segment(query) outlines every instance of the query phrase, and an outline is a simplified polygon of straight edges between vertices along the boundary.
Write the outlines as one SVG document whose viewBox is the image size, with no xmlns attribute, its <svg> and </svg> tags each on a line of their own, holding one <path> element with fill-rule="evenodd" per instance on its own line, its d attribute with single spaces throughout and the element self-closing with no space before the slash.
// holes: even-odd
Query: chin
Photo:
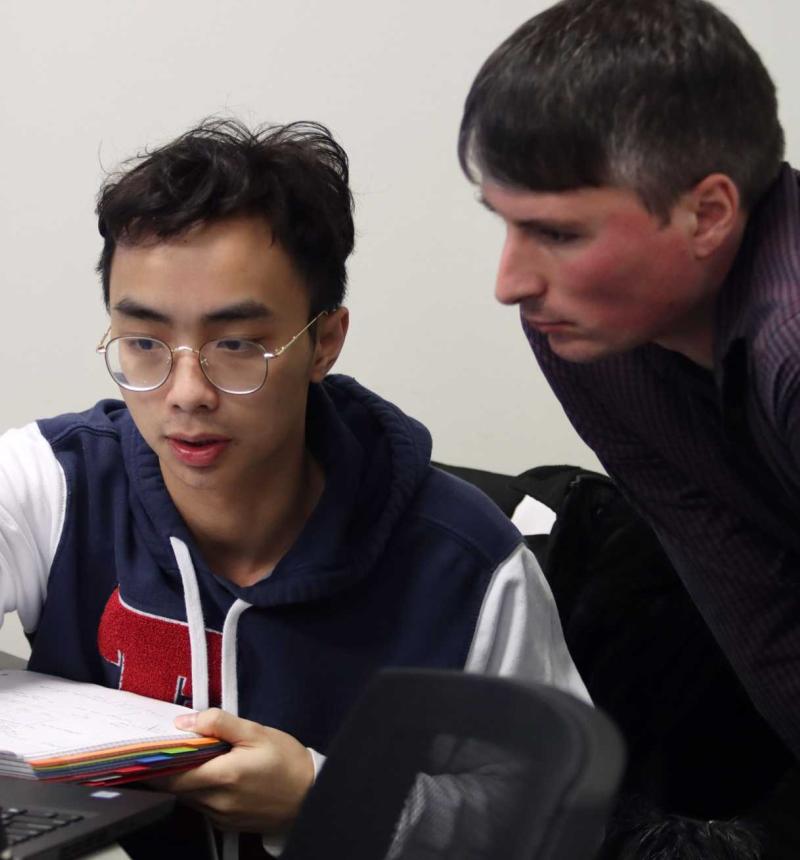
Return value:
<svg viewBox="0 0 800 860">
<path fill-rule="evenodd" d="M 554 354 L 566 361 L 574 363 L 590 363 L 627 352 L 637 348 L 648 341 L 641 339 L 620 339 L 616 341 L 604 340 L 596 340 L 591 338 L 558 334 L 550 334 L 548 338 L 548 343 Z"/>
<path fill-rule="evenodd" d="M 226 483 L 231 483 L 230 477 L 225 474 L 218 465 L 204 468 L 193 468 L 180 463 L 166 461 L 160 457 L 161 471 L 168 489 L 182 486 L 191 490 L 201 491 L 218 490 L 224 487 Z"/>
<path fill-rule="evenodd" d="M 582 338 L 559 335 L 548 335 L 548 343 L 553 353 L 563 360 L 575 363 L 590 363 L 622 351 L 622 349 L 614 349 L 608 345 Z"/>
</svg>

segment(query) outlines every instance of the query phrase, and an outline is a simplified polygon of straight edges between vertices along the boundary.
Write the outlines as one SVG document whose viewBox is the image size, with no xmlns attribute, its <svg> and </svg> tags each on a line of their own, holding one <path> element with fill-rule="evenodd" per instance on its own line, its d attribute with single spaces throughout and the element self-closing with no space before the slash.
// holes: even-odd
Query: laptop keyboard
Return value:
<svg viewBox="0 0 800 860">
<path fill-rule="evenodd" d="M 0 848 L 10 848 L 40 835 L 82 820 L 83 816 L 58 810 L 42 808 L 27 808 L 5 807 L 0 810 Z"/>
</svg>

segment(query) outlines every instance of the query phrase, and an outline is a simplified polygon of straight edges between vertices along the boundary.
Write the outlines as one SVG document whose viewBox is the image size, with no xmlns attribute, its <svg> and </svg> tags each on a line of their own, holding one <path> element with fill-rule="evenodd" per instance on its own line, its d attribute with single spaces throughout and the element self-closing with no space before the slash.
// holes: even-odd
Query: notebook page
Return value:
<svg viewBox="0 0 800 860">
<path fill-rule="evenodd" d="M 102 746 L 114 746 L 133 741 L 167 738 L 185 739 L 199 737 L 194 733 L 177 730 L 172 723 L 176 715 L 192 712 L 189 708 L 97 685 L 72 681 L 25 670 L 0 670 L 0 748 L 24 757 L 38 757 Z"/>
</svg>

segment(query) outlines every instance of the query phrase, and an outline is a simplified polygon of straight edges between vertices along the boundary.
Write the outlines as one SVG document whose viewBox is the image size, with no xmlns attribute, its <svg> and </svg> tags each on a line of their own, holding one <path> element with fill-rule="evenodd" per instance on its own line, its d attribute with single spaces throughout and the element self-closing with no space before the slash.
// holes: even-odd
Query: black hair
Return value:
<svg viewBox="0 0 800 860">
<path fill-rule="evenodd" d="M 253 130 L 233 119 L 209 119 L 165 145 L 132 159 L 104 183 L 97 198 L 98 227 L 105 241 L 97 267 L 102 280 L 104 300 L 108 308 L 110 271 L 117 243 L 136 244 L 153 238 L 159 240 L 180 235 L 195 226 L 241 215 L 262 216 L 271 228 L 272 236 L 289 255 L 309 286 L 311 315 L 340 306 L 346 290 L 346 260 L 354 246 L 353 202 L 348 183 L 349 172 L 347 154 L 322 124 L 306 122 L 266 126 Z"/>
<path fill-rule="evenodd" d="M 679 196 L 712 172 L 727 174 L 737 185 L 744 209 L 750 209 L 776 177 L 783 157 L 784 137 L 778 118 L 774 84 L 755 50 L 729 18 L 705 0 L 563 0 L 523 24 L 491 54 L 480 70 L 467 97 L 457 146 L 462 169 L 473 182 L 482 176 L 506 185 L 537 191 L 557 191 L 610 185 L 634 190 L 650 211 L 666 219 Z"/>
<path fill-rule="evenodd" d="M 760 860 L 764 855 L 764 836 L 756 825 L 743 819 L 705 821 L 678 815 L 668 815 L 630 797 L 624 807 L 626 813 L 615 815 L 609 823 L 604 844 L 597 860 Z"/>
</svg>

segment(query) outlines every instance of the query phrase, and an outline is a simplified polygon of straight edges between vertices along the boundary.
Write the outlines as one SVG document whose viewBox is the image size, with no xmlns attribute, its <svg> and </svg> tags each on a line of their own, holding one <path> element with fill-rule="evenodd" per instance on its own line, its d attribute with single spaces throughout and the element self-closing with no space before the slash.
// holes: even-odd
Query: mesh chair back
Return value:
<svg viewBox="0 0 800 860">
<path fill-rule="evenodd" d="M 604 822 L 622 771 L 624 756 L 621 736 L 602 713 L 554 688 L 479 675 L 445 671 L 386 670 L 377 675 L 335 738 L 326 762 L 301 811 L 282 856 L 283 860 L 435 860 L 580 860 L 593 857 L 602 839 Z"/>
</svg>

